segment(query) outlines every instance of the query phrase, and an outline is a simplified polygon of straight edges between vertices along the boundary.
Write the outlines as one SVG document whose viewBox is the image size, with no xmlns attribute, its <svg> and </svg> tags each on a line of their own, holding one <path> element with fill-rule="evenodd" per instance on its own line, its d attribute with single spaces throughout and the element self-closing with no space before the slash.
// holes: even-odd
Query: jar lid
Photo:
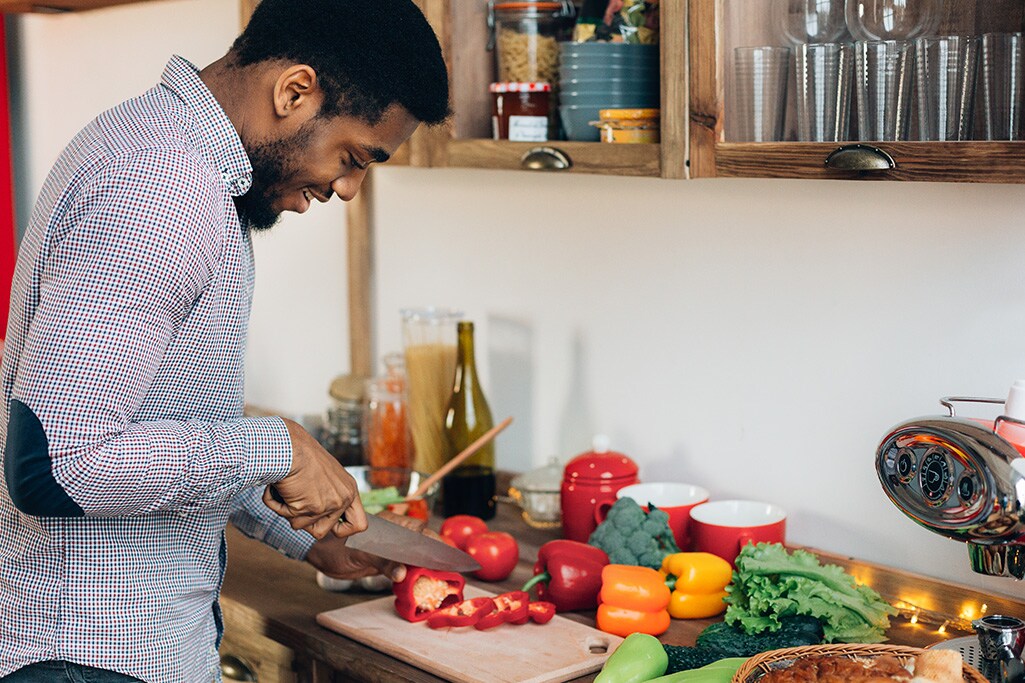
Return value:
<svg viewBox="0 0 1025 683">
<path fill-rule="evenodd" d="M 609 450 L 607 437 L 597 436 L 594 440 L 593 450 L 580 454 L 569 461 L 564 468 L 564 480 L 613 480 L 635 478 L 638 472 L 638 465 L 625 454 Z"/>
<path fill-rule="evenodd" d="M 550 83 L 544 82 L 496 82 L 490 84 L 489 89 L 491 93 L 522 92 L 550 92 L 552 88 Z"/>
<path fill-rule="evenodd" d="M 556 458 L 551 458 L 546 465 L 529 471 L 516 477 L 511 481 L 511 485 L 518 490 L 533 492 L 559 492 L 563 469 Z"/>
<path fill-rule="evenodd" d="M 354 375 L 343 375 L 335 378 L 330 384 L 329 393 L 332 398 L 341 401 L 362 401 L 364 395 L 365 379 Z"/>
<path fill-rule="evenodd" d="M 625 108 L 623 109 L 601 109 L 599 112 L 599 117 L 604 120 L 651 119 L 660 117 L 660 109 L 656 108 Z"/>
</svg>

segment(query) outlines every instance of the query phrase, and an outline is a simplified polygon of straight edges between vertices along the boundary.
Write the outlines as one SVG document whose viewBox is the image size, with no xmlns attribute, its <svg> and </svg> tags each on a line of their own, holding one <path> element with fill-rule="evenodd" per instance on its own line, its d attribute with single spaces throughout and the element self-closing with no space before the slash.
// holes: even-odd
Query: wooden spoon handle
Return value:
<svg viewBox="0 0 1025 683">
<path fill-rule="evenodd" d="M 492 439 L 512 422 L 513 418 L 509 417 L 478 438 L 421 483 L 419 487 L 405 499 L 408 501 L 419 498 L 435 483 L 450 472 Z"/>
</svg>

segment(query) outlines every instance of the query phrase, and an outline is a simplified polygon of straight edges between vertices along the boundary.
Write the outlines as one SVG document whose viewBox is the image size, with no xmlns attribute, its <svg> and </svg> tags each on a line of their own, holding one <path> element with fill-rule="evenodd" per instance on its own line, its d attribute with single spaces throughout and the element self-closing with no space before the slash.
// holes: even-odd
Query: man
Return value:
<svg viewBox="0 0 1025 683">
<path fill-rule="evenodd" d="M 353 479 L 310 435 L 288 419 L 242 417 L 244 347 L 254 279 L 249 231 L 269 228 L 283 211 L 304 212 L 313 200 L 354 197 L 370 163 L 386 161 L 420 123 L 440 123 L 448 115 L 447 76 L 436 36 L 410 0 L 302 0 L 264 0 L 227 55 L 200 71 L 180 57 L 172 58 L 156 88 L 99 116 L 71 142 L 47 178 L 19 251 L 2 372 L 0 423 L 5 472 L 0 494 L 0 681 L 209 681 L 219 679 L 220 614 L 217 600 L 225 565 L 224 527 L 229 520 L 245 532 L 338 578 L 354 578 L 383 571 L 399 580 L 406 569 L 346 548 L 344 538 L 367 527 Z"/>
</svg>

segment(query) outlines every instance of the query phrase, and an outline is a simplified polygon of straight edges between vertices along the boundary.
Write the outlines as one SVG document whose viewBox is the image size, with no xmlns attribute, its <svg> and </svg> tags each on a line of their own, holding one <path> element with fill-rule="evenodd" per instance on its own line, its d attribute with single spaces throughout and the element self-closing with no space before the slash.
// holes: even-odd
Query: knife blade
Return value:
<svg viewBox="0 0 1025 683">
<path fill-rule="evenodd" d="M 461 572 L 475 571 L 482 567 L 468 554 L 445 543 L 374 515 L 367 515 L 368 527 L 366 531 L 354 534 L 346 538 L 347 547 L 373 554 L 386 559 L 404 564 L 438 570 Z"/>
</svg>

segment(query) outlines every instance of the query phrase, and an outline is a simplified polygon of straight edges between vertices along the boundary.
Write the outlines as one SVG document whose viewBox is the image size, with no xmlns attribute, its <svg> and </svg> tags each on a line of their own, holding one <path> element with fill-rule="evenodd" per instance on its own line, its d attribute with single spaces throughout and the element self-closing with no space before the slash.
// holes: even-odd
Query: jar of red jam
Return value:
<svg viewBox="0 0 1025 683">
<path fill-rule="evenodd" d="M 492 100 L 492 120 L 493 138 L 497 140 L 526 141 L 545 141 L 549 139 L 549 131 L 551 119 L 551 85 L 546 82 L 497 82 L 490 85 Z"/>
</svg>

